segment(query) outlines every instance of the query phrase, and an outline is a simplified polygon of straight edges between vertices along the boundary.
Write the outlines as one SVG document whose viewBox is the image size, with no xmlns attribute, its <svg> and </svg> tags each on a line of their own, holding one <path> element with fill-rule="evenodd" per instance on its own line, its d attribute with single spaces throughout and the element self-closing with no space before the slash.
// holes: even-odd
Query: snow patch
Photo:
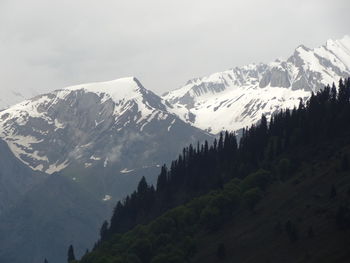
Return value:
<svg viewBox="0 0 350 263">
<path fill-rule="evenodd" d="M 129 169 L 125 168 L 122 170 L 120 170 L 120 173 L 127 174 L 125 173 L 129 173 L 135 170 L 133 169 Z"/>
<path fill-rule="evenodd" d="M 106 167 L 107 167 L 108 161 L 108 156 L 104 161 L 103 166 Z"/>
<path fill-rule="evenodd" d="M 175 123 L 176 119 L 174 119 L 170 124 L 167 129 L 168 131 L 169 132 L 174 123 Z"/>
<path fill-rule="evenodd" d="M 107 194 L 106 194 L 102 200 L 103 201 L 108 201 L 112 199 L 112 196 Z"/>
<path fill-rule="evenodd" d="M 101 160 L 101 157 L 97 157 L 93 155 L 89 158 L 92 160 L 97 160 L 95 161 Z"/>
<path fill-rule="evenodd" d="M 115 102 L 132 100 L 138 98 L 142 95 L 138 92 L 141 88 L 136 81 L 134 77 L 126 77 L 128 78 L 123 78 L 105 82 L 101 82 L 85 84 L 78 85 L 65 88 L 65 90 L 72 91 L 83 90 L 86 92 L 91 92 L 99 95 L 103 98 L 101 102 L 103 103 L 110 98 Z"/>
<path fill-rule="evenodd" d="M 55 172 L 58 172 L 65 168 L 69 165 L 69 161 L 67 160 L 65 160 L 65 161 L 59 164 L 57 163 L 59 162 L 57 162 L 53 164 L 49 165 L 49 168 L 45 170 L 46 173 L 51 174 Z"/>
</svg>

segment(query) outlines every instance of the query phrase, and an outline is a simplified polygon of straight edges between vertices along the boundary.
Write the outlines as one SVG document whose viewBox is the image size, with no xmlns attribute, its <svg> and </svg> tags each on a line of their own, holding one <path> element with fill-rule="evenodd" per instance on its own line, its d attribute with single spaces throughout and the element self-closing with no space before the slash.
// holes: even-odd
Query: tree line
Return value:
<svg viewBox="0 0 350 263">
<path fill-rule="evenodd" d="M 200 202 L 201 198 L 212 191 L 222 191 L 230 197 L 222 196 L 217 192 L 217 196 L 209 201 L 217 204 L 210 207 L 202 207 L 198 220 L 207 227 L 214 229 L 217 224 L 216 220 L 220 220 L 232 213 L 232 207 L 244 200 L 244 205 L 252 209 L 262 196 L 267 185 L 273 180 L 286 180 L 291 173 L 297 168 L 301 161 L 298 156 L 290 154 L 296 149 L 315 144 L 350 132 L 350 79 L 339 81 L 338 88 L 333 84 L 312 95 L 306 103 L 300 100 L 300 104 L 296 108 L 283 110 L 271 117 L 269 123 L 264 115 L 259 123 L 243 130 L 242 137 L 238 143 L 235 133 L 227 132 L 223 133 L 210 145 L 206 140 L 203 144 L 191 145 L 185 147 L 177 159 L 172 162 L 169 168 L 163 165 L 155 187 L 147 183 L 145 178 L 141 179 L 136 190 L 116 205 L 110 222 L 103 222 L 100 233 L 100 239 L 96 244 L 93 250 L 98 250 L 106 242 L 110 242 L 139 225 L 147 224 L 167 211 L 191 202 Z M 342 164 L 345 168 L 349 165 L 347 156 L 342 156 Z M 291 234 L 293 229 L 288 223 L 287 227 Z M 224 249 L 220 248 L 221 255 Z"/>
<path fill-rule="evenodd" d="M 185 148 L 176 160 L 172 162 L 169 169 L 164 165 L 158 178 L 156 188 L 147 184 L 146 179 L 142 178 L 136 191 L 117 203 L 110 223 L 105 222 L 101 229 L 101 242 L 116 233 L 122 233 L 129 230 L 133 227 L 147 222 L 171 208 L 184 203 L 211 190 L 221 188 L 223 184 L 233 178 L 243 178 L 259 168 L 271 170 L 275 158 L 288 150 L 291 151 L 298 146 L 315 143 L 326 138 L 336 137 L 350 128 L 350 79 L 339 80 L 338 90 L 335 85 L 327 86 L 316 94 L 312 94 L 310 98 L 306 103 L 301 100 L 298 108 L 284 110 L 274 115 L 268 124 L 266 117 L 262 116 L 261 121 L 257 124 L 243 130 L 243 134 L 238 145 L 235 133 L 229 132 L 221 133 L 219 139 L 214 141 L 211 146 L 206 140 L 202 145 L 198 144 L 195 148 L 192 144 Z M 286 176 L 294 169 L 298 160 L 293 159 L 289 160 L 279 160 L 279 167 Z"/>
</svg>

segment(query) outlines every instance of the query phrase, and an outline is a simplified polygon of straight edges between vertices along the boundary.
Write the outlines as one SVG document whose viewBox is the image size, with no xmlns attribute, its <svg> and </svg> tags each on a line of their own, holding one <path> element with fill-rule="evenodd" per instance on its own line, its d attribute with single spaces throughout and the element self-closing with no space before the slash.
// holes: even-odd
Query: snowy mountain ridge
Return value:
<svg viewBox="0 0 350 263">
<path fill-rule="evenodd" d="M 170 103 L 169 111 L 177 114 L 180 118 L 194 126 L 213 133 L 217 133 L 223 130 L 237 130 L 256 123 L 264 113 L 268 118 L 274 113 L 282 109 L 291 108 L 298 105 L 301 99 L 305 101 L 309 98 L 312 92 L 316 92 L 325 85 L 335 83 L 341 78 L 350 77 L 350 36 L 345 36 L 339 40 L 328 40 L 325 45 L 312 49 L 306 47 L 302 45 L 296 48 L 292 56 L 285 60 L 279 60 L 266 64 L 251 64 L 212 74 L 205 77 L 192 79 L 179 89 L 171 91 L 163 95 L 163 99 Z"/>
<path fill-rule="evenodd" d="M 201 131 L 186 124 L 175 115 L 167 111 L 167 108 L 159 97 L 152 92 L 144 88 L 136 78 L 131 77 L 106 82 L 85 84 L 69 87 L 29 99 L 0 112 L 0 136 L 7 144 L 16 157 L 34 170 L 38 170 L 50 174 L 61 170 L 74 163 L 78 163 L 87 167 L 99 165 L 105 167 L 112 163 L 122 163 L 126 166 L 117 169 L 141 167 L 145 165 L 158 164 L 164 161 L 156 152 L 148 152 L 143 147 L 155 148 L 160 147 L 155 137 L 161 131 L 165 135 L 159 135 L 159 143 L 170 138 L 167 136 L 178 137 L 180 142 L 189 142 L 196 137 L 195 135 L 207 137 Z M 129 156 L 139 154 L 137 161 L 131 164 L 132 158 Z M 137 152 L 141 147 L 143 151 L 132 153 L 133 146 Z M 181 128 L 185 130 L 176 135 L 176 131 Z M 129 158 L 123 156 L 124 151 L 128 152 Z M 174 148 L 180 148 L 181 143 Z"/>
<path fill-rule="evenodd" d="M 339 40 L 328 40 L 326 45 L 313 49 L 302 46 L 297 47 L 292 56 L 285 60 L 279 60 L 266 64 L 251 64 L 188 81 L 186 85 L 161 97 L 144 88 L 136 78 L 130 77 L 104 82 L 92 83 L 73 86 L 47 93 L 22 102 L 0 112 L 0 138 L 4 140 L 17 158 L 33 169 L 50 174 L 64 169 L 70 165 L 81 165 L 85 167 L 107 167 L 113 164 L 122 173 L 143 167 L 155 166 L 164 162 L 163 156 L 173 157 L 167 149 L 163 149 L 164 145 L 171 145 L 174 154 L 183 146 L 200 138 L 209 139 L 209 135 L 199 129 L 205 130 L 214 134 L 226 129 L 237 130 L 255 123 L 260 120 L 262 113 L 269 117 L 280 109 L 296 107 L 301 100 L 306 101 L 312 93 L 326 85 L 350 75 L 350 37 L 346 36 Z"/>
</svg>

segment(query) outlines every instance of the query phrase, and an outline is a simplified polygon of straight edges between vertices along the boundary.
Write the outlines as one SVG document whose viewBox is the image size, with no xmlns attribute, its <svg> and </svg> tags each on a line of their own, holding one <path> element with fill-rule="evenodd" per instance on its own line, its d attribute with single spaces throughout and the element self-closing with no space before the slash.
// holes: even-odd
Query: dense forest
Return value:
<svg viewBox="0 0 350 263">
<path fill-rule="evenodd" d="M 317 223 L 324 231 L 335 228 L 328 236 L 334 244 L 329 246 L 329 251 L 335 247 L 344 253 L 334 252 L 340 259 L 331 256 L 323 257 L 324 261 L 316 257 L 318 262 L 343 262 L 346 251 L 342 247 L 349 236 L 350 220 L 349 200 L 350 196 L 349 171 L 350 167 L 348 156 L 350 145 L 350 79 L 340 81 L 337 88 L 328 86 L 310 98 L 305 104 L 302 100 L 297 108 L 284 110 L 273 116 L 269 122 L 264 115 L 258 124 L 244 130 L 242 137 L 238 142 L 234 133 L 225 132 L 211 145 L 207 143 L 187 146 L 176 160 L 172 162 L 170 167 L 162 166 L 156 187 L 147 184 L 145 177 L 140 181 L 136 191 L 117 204 L 110 222 L 104 222 L 101 228 L 100 237 L 92 251 L 83 256 L 79 262 L 84 263 L 150 262 L 154 263 L 171 262 L 273 262 L 265 249 L 265 261 L 258 261 L 249 254 L 255 252 L 242 249 L 231 256 L 230 252 L 240 245 L 235 245 L 236 240 L 246 241 L 244 235 L 251 240 L 263 240 L 260 244 L 251 243 L 252 248 L 265 244 L 264 237 L 277 246 L 283 244 L 280 234 L 288 239 L 279 260 L 283 259 L 283 255 L 287 255 L 284 262 L 297 262 L 287 254 L 292 253 L 300 256 L 300 262 L 313 262 L 312 253 L 304 250 L 309 246 L 311 252 L 315 245 L 321 248 L 327 237 L 316 234 Z M 302 220 L 305 213 L 299 208 L 307 206 L 309 198 L 317 199 L 318 208 L 326 207 L 327 220 L 315 213 Z M 244 234 L 237 233 L 250 223 L 258 225 L 267 220 L 272 224 L 271 231 L 251 230 Z M 302 239 L 299 228 L 306 227 L 305 236 L 315 241 L 304 244 L 304 248 L 296 249 Z M 69 247 L 68 262 L 75 262 L 73 247 Z M 297 205 L 291 198 L 301 198 Z M 316 186 L 319 192 L 309 195 Z M 339 241 L 340 233 L 348 234 Z M 278 210 L 280 217 L 275 219 Z M 287 246 L 293 246 L 294 252 Z M 308 225 L 304 222 L 310 218 Z M 248 241 L 246 248 L 251 245 Z"/>
</svg>

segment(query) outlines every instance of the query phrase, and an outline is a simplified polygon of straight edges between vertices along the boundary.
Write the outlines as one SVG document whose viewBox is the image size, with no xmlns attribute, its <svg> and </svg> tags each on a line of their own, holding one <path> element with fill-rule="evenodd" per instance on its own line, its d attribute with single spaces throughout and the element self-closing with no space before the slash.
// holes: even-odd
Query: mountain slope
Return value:
<svg viewBox="0 0 350 263">
<path fill-rule="evenodd" d="M 337 155 L 349 154 L 349 141 L 347 140 L 346 147 L 334 149 L 331 144 L 321 145 L 306 154 L 312 153 L 318 160 L 305 165 L 288 180 L 284 182 L 273 184 L 268 190 L 261 202 L 257 204 L 253 212 L 247 209 L 239 211 L 232 219 L 217 230 L 210 233 L 204 231 L 198 235 L 198 253 L 193 260 L 194 263 L 231 262 L 229 258 L 235 258 L 236 262 L 244 263 L 265 262 L 315 262 L 319 263 L 338 262 L 349 262 L 350 254 L 346 244 L 350 242 L 348 226 L 344 228 L 338 223 L 339 213 L 342 206 L 350 200 L 348 192 L 350 185 L 349 171 L 343 171 L 337 165 L 340 161 Z M 224 259 L 218 258 L 218 250 L 219 246 L 224 246 L 226 251 Z M 296 233 L 289 232 L 288 221 Z M 325 153 L 332 155 L 331 159 L 325 159 Z M 336 191 L 336 195 L 332 197 L 332 185 Z"/>
<path fill-rule="evenodd" d="M 238 148 L 234 139 L 234 133 L 227 134 L 212 146 L 204 145 L 195 150 L 189 146 L 167 172 L 163 167 L 155 190 L 142 179 L 136 192 L 117 204 L 109 225 L 101 233 L 101 240 L 93 251 L 82 258 L 79 262 L 88 263 L 141 262 L 145 263 L 218 262 L 263 262 L 348 262 L 350 257 L 348 248 L 350 225 L 350 161 L 350 78 L 339 84 L 339 92 L 335 89 L 326 88 L 310 98 L 309 102 L 292 111 L 286 110 L 273 117 L 270 123 L 263 116 L 260 123 L 248 129 L 244 134 Z M 170 201 L 178 205 L 163 208 Z"/>
<path fill-rule="evenodd" d="M 16 202 L 22 198 L 24 194 L 34 187 L 34 186 L 43 182 L 46 178 L 45 174 L 33 170 L 28 167 L 21 162 L 13 155 L 8 146 L 4 141 L 0 140 L 0 207 L 0 215 L 11 207 L 15 205 Z"/>
<path fill-rule="evenodd" d="M 51 262 L 65 262 L 67 247 L 72 243 L 76 244 L 77 254 L 82 255 L 89 247 L 93 246 L 93 242 L 98 235 L 99 225 L 109 213 L 106 205 L 100 200 L 95 199 L 91 194 L 80 187 L 77 183 L 62 176 L 52 175 L 44 182 L 34 187 L 21 198 L 12 209 L 5 212 L 0 218 L 0 242 L 1 246 L 0 255 L 0 261 L 6 263 L 43 262 L 45 257 Z"/>
<path fill-rule="evenodd" d="M 274 113 L 286 108 L 292 108 L 298 105 L 301 99 L 305 101 L 309 98 L 312 92 L 316 92 L 325 85 L 335 83 L 341 78 L 350 77 L 350 37 L 346 36 L 339 40 L 328 40 L 325 45 L 311 50 L 301 44 L 287 60 L 279 60 L 266 64 L 252 64 L 213 74 L 209 76 L 194 79 L 187 82 L 185 86 L 165 94 L 163 98 L 170 104 L 169 110 L 175 113 L 181 118 L 194 126 L 213 133 L 217 133 L 223 130 L 238 130 L 257 122 L 263 113 L 269 118 Z"/>
<path fill-rule="evenodd" d="M 173 114 L 169 113 L 159 97 L 143 87 L 136 78 L 125 78 L 107 82 L 87 84 L 70 87 L 47 94 L 41 95 L 13 106 L 6 110 L 0 112 L 0 136 L 5 140 L 16 157 L 34 170 L 38 170 L 49 174 L 60 171 L 70 165 L 79 165 L 85 167 L 108 167 L 112 165 L 116 165 L 115 169 L 123 171 L 159 164 L 175 156 L 182 145 L 199 140 L 210 138 L 206 134 L 186 124 Z M 165 144 L 169 144 L 167 148 L 161 150 Z"/>
<path fill-rule="evenodd" d="M 1 89 L 0 106 L 0 110 L 3 110 L 9 108 L 9 107 L 27 99 L 46 91 L 39 89 L 34 89 L 31 87 L 27 86 L 23 89 L 17 87 L 5 86 Z"/>
<path fill-rule="evenodd" d="M 0 204 L 7 203 L 6 194 L 8 190 L 13 193 L 12 209 L 0 216 L 0 227 L 1 231 L 0 245 L 7 248 L 0 253 L 0 262 L 21 262 L 32 263 L 41 261 L 40 257 L 47 256 L 54 263 L 62 262 L 63 258 L 62 252 L 73 240 L 80 252 L 91 246 L 96 237 L 100 224 L 112 210 L 111 204 L 134 191 L 141 177 L 145 176 L 153 183 L 161 165 L 176 157 L 184 145 L 205 140 L 211 140 L 212 136 L 184 122 L 175 115 L 169 112 L 160 97 L 143 87 L 136 78 L 124 78 L 107 82 L 86 84 L 66 88 L 32 98 L 0 112 L 0 155 L 3 148 L 7 150 L 0 162 L 0 169 L 3 161 L 7 180 L 1 186 L 0 197 L 4 198 Z M 19 173 L 23 167 L 30 172 L 17 174 L 14 169 L 7 173 L 6 169 L 11 168 L 10 158 L 18 167 Z M 46 175 L 37 178 L 48 178 L 36 186 L 31 181 L 32 174 Z M 23 248 L 20 255 L 16 253 L 18 246 Z M 77 235 L 78 231 L 84 233 L 84 237 Z M 38 230 L 38 224 L 44 228 Z M 18 188 L 17 192 L 10 190 Z"/>
</svg>

